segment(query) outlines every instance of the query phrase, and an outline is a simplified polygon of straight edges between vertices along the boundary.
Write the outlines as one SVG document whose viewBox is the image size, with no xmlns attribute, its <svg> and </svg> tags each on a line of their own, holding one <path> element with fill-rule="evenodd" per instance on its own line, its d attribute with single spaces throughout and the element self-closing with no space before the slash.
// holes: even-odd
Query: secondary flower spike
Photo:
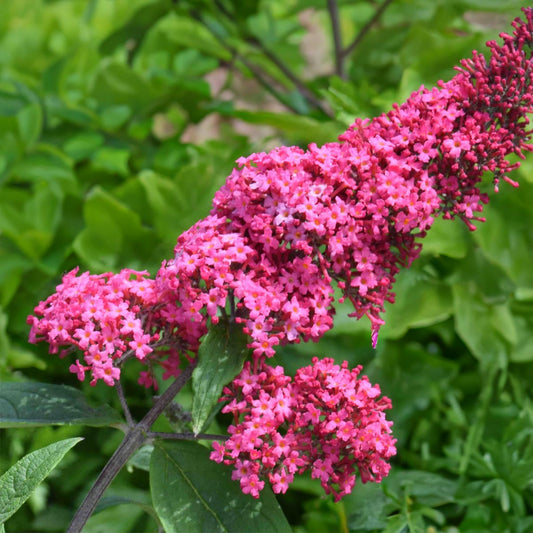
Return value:
<svg viewBox="0 0 533 533">
<path fill-rule="evenodd" d="M 391 408 L 390 399 L 381 396 L 380 386 L 373 386 L 365 375 L 360 378 L 361 366 L 349 371 L 346 362 L 337 366 L 331 358 L 320 359 L 314 358 L 311 365 L 298 370 L 294 380 L 284 374 L 282 367 L 273 368 L 264 364 L 254 373 L 249 362 L 231 386 L 224 389 L 225 397 L 221 399 L 231 401 L 221 411 L 233 414 L 234 424 L 229 427 L 230 438 L 223 443 L 213 442 L 212 460 L 234 466 L 232 478 L 239 481 L 243 491 L 257 498 L 264 485 L 263 477 L 267 477 L 275 493 L 285 493 L 295 476 L 309 470 L 313 478 L 320 479 L 326 494 L 333 494 L 336 502 L 351 492 L 358 474 L 362 482 L 372 481 L 380 482 L 390 471 L 389 458 L 396 454 L 395 439 L 390 436 L 392 423 L 386 420 L 384 411 Z"/>
</svg>

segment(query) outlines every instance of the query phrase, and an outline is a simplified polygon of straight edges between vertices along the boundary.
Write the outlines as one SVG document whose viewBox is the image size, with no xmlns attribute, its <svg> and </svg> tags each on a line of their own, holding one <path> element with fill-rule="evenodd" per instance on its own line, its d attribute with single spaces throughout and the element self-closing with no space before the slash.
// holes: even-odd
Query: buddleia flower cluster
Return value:
<svg viewBox="0 0 533 533">
<path fill-rule="evenodd" d="M 422 87 L 401 105 L 372 120 L 357 120 L 336 142 L 307 148 L 283 147 L 242 158 L 221 189 L 216 193 L 211 214 L 179 237 L 173 259 L 164 263 L 157 275 L 158 288 L 175 296 L 168 306 L 177 326 L 193 336 L 205 334 L 207 319 L 216 320 L 219 309 L 230 307 L 250 338 L 255 357 L 273 356 L 276 345 L 318 339 L 333 326 L 335 286 L 353 303 L 355 317 L 368 316 L 372 324 L 373 344 L 377 341 L 385 301 L 394 302 L 393 284 L 401 266 L 408 266 L 420 254 L 421 242 L 437 216 L 461 219 L 473 230 L 473 221 L 482 221 L 481 213 L 488 198 L 478 187 L 485 172 L 491 173 L 496 187 L 501 180 L 514 184 L 507 174 L 519 165 L 505 159 L 512 154 L 522 158 L 531 148 L 528 115 L 532 109 L 532 10 L 525 10 L 526 22 L 515 20 L 513 36 L 502 34 L 503 46 L 489 41 L 490 59 L 475 52 L 472 59 L 464 60 L 454 79 L 430 89 Z"/>
<path fill-rule="evenodd" d="M 250 363 L 246 364 L 241 374 L 224 392 L 223 401 L 230 401 L 221 411 L 233 414 L 235 423 L 228 428 L 230 438 L 223 443 L 213 442 L 212 460 L 234 466 L 232 478 L 239 481 L 243 491 L 257 498 L 264 485 L 264 478 L 268 479 L 275 493 L 285 493 L 295 476 L 309 470 L 313 478 L 319 479 L 326 494 L 333 494 L 335 501 L 350 493 L 358 474 L 363 482 L 371 481 L 380 482 L 390 469 L 389 458 L 396 454 L 395 439 L 390 435 L 392 422 L 386 420 L 384 411 L 391 408 L 390 399 L 381 396 L 380 386 L 370 384 L 366 376 L 359 377 L 361 365 L 350 371 L 346 362 L 339 366 L 330 358 L 319 359 L 314 358 L 311 365 L 298 370 L 293 380 L 285 375 L 282 367 L 273 368 L 263 363 L 260 368 L 253 371 Z"/>
<path fill-rule="evenodd" d="M 165 378 L 179 375 L 183 359 L 194 358 L 210 323 L 217 323 L 221 316 L 239 324 L 248 336 L 253 361 L 225 392 L 236 420 L 227 443 L 215 443 L 214 460 L 232 463 L 243 490 L 257 496 L 262 487 L 261 476 L 267 476 L 277 492 L 283 492 L 293 475 L 309 468 L 337 498 L 350 491 L 357 471 L 362 480 L 380 480 L 388 471 L 386 460 L 394 454 L 394 442 L 382 411 L 391 406 L 386 397 L 376 401 L 378 388 L 345 367 L 336 367 L 330 359 L 316 360 L 292 381 L 265 363 L 279 345 L 319 339 L 333 326 L 336 287 L 353 306 L 353 317 L 369 317 L 374 347 L 383 321 L 384 303 L 394 301 L 393 285 L 400 268 L 409 266 L 420 253 L 421 241 L 437 216 L 461 219 L 473 230 L 489 197 L 479 189 L 484 174 L 491 174 L 496 191 L 501 180 L 517 185 L 508 175 L 532 147 L 528 116 L 533 110 L 532 68 L 533 8 L 524 9 L 525 20 L 515 19 L 512 35 L 501 34 L 504 43 L 488 42 L 489 59 L 478 53 L 460 63 L 455 77 L 432 88 L 421 87 L 402 104 L 371 120 L 358 120 L 334 142 L 321 146 L 283 147 L 237 160 L 237 166 L 215 196 L 210 214 L 179 237 L 172 258 L 163 262 L 153 281 L 143 272 L 124 271 L 116 275 L 67 274 L 55 294 L 39 304 L 28 320 L 32 327 L 30 341 L 48 341 L 51 351 L 66 355 L 74 348 L 84 355 L 70 367 L 82 380 L 89 371 L 93 384 L 101 379 L 111 386 L 119 377 L 121 363 L 133 357 L 148 365 L 139 381 L 146 386 L 156 386 L 154 366 L 163 365 Z M 368 394 L 365 401 L 357 399 L 362 387 Z"/>
</svg>

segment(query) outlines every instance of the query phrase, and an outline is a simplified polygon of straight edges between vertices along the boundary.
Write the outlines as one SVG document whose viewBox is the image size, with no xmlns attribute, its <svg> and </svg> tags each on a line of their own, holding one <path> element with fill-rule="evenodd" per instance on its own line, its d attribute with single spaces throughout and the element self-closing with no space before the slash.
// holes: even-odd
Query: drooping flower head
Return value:
<svg viewBox="0 0 533 533">
<path fill-rule="evenodd" d="M 478 188 L 484 173 L 492 174 L 496 187 L 502 179 L 512 183 L 507 174 L 519 165 L 508 161 L 510 155 L 521 157 L 532 147 L 527 114 L 533 110 L 532 67 L 533 9 L 524 9 L 526 20 L 515 19 L 513 35 L 502 34 L 503 44 L 489 42 L 490 59 L 477 53 L 462 62 L 455 78 L 432 89 L 421 88 L 405 102 L 373 120 L 358 120 L 335 142 L 319 147 L 283 147 L 237 160 L 238 166 L 215 196 L 211 213 L 178 238 L 173 258 L 163 263 L 152 285 L 154 300 L 127 301 L 125 307 L 138 305 L 146 319 L 137 340 L 141 354 L 156 339 L 151 337 L 160 329 L 171 332 L 175 348 L 150 354 L 149 361 L 161 360 L 167 377 L 178 373 L 181 357 L 194 355 L 211 319 L 215 323 L 222 312 L 243 325 L 256 360 L 273 355 L 277 345 L 318 339 L 333 326 L 336 286 L 353 305 L 355 318 L 366 316 L 371 320 L 373 344 L 377 339 L 385 303 L 394 301 L 393 285 L 400 266 L 408 266 L 419 254 L 422 240 L 436 216 L 459 217 L 472 229 L 489 197 Z M 71 333 L 58 333 L 52 324 L 72 315 L 78 330 L 92 329 L 91 320 L 78 319 L 77 300 L 57 295 L 28 320 L 54 350 L 60 345 L 71 345 L 86 351 L 67 323 L 58 325 Z M 115 339 L 106 359 L 116 361 L 135 338 Z M 72 369 L 83 377 L 87 362 Z M 93 349 L 101 352 L 99 340 Z"/>
<path fill-rule="evenodd" d="M 459 217 L 472 229 L 489 197 L 478 188 L 484 173 L 492 173 L 496 189 L 501 178 L 512 183 L 507 174 L 519 165 L 506 160 L 512 153 L 521 157 L 531 148 L 527 114 L 533 110 L 532 9 L 525 9 L 526 21 L 515 20 L 513 36 L 502 34 L 503 46 L 489 41 L 490 60 L 477 53 L 463 62 L 456 77 L 431 89 L 421 88 L 401 105 L 372 120 L 357 120 L 340 138 L 340 142 L 303 148 L 283 147 L 237 160 L 238 166 L 216 194 L 210 216 L 179 237 L 174 259 L 164 264 L 157 279 L 174 293 L 181 327 L 189 328 L 191 319 L 199 330 L 205 331 L 206 316 L 213 318 L 226 305 L 252 338 L 250 345 L 256 357 L 273 355 L 275 345 L 317 339 L 333 326 L 335 285 L 354 305 L 354 317 L 370 317 L 375 345 L 385 302 L 394 300 L 393 284 L 400 267 L 409 265 L 418 255 L 425 235 L 436 216 Z M 196 302 L 193 310 L 182 303 L 192 298 Z"/>
</svg>

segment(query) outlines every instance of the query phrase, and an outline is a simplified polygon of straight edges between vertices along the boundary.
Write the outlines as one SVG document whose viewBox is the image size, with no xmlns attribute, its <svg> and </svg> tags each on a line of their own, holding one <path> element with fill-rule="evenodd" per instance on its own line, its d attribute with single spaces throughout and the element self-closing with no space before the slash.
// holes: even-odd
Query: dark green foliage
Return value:
<svg viewBox="0 0 533 533">
<path fill-rule="evenodd" d="M 290 533 L 290 528 L 272 492 L 268 490 L 261 494 L 261 498 L 257 500 L 243 494 L 238 484 L 232 481 L 230 471 L 222 465 L 214 463 L 209 459 L 209 450 L 197 443 L 184 441 L 175 442 L 156 442 L 152 456 L 150 472 L 150 482 L 154 506 L 167 532 L 195 531 L 209 533 L 239 533 L 243 531 L 253 531 L 259 533 Z"/>
</svg>

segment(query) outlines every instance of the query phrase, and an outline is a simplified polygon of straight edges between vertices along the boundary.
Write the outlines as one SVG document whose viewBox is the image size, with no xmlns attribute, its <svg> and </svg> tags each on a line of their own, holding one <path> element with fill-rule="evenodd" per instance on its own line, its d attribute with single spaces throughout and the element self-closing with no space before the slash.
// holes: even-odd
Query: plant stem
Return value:
<svg viewBox="0 0 533 533">
<path fill-rule="evenodd" d="M 331 23 L 334 46 L 335 66 L 335 72 L 339 77 L 343 79 L 345 78 L 344 65 L 344 59 L 342 47 L 342 40 L 338 9 L 336 0 L 328 0 L 327 5 Z"/>
<path fill-rule="evenodd" d="M 353 50 L 357 47 L 364 37 L 372 27 L 378 20 L 387 7 L 391 4 L 393 0 L 385 0 L 376 11 L 374 15 L 361 29 L 350 45 L 343 50 L 342 49 L 341 55 L 343 60 L 349 55 L 353 52 Z"/>
<path fill-rule="evenodd" d="M 78 509 L 66 533 L 77 533 L 81 532 L 103 494 L 112 481 L 135 451 L 142 445 L 146 438 L 141 429 L 135 426 L 129 430 L 122 442 L 103 469 L 81 505 Z"/>
<path fill-rule="evenodd" d="M 134 421 L 126 401 L 123 389 L 121 384 L 118 379 L 115 384 L 115 388 L 125 416 L 127 424 L 129 428 L 133 427 L 135 425 L 135 421 Z"/>
<path fill-rule="evenodd" d="M 147 437 L 152 438 L 158 438 L 170 440 L 222 440 L 224 441 L 228 439 L 228 435 L 212 434 L 201 434 L 203 433 L 195 434 L 190 432 L 186 433 L 157 432 L 147 432 Z"/>
<path fill-rule="evenodd" d="M 333 118 L 333 115 L 324 107 L 320 101 L 296 74 L 275 54 L 271 51 L 260 41 L 254 37 L 251 37 L 246 40 L 262 51 L 265 56 L 289 79 L 300 93 L 309 103 L 326 116 Z"/>
<path fill-rule="evenodd" d="M 326 109 L 315 95 L 295 73 L 273 52 L 269 49 L 256 37 L 246 32 L 243 38 L 247 42 L 251 44 L 262 52 L 287 78 L 307 101 L 318 110 L 328 117 L 333 118 L 332 113 Z M 215 0 L 214 3 L 218 9 L 234 26 L 238 26 L 233 14 L 227 10 L 220 0 Z"/>
<path fill-rule="evenodd" d="M 129 459 L 142 444 L 146 442 L 149 430 L 156 420 L 185 384 L 189 380 L 196 365 L 196 361 L 193 361 L 166 390 L 156 401 L 152 407 L 141 421 L 129 429 L 121 443 L 101 472 L 74 516 L 66 533 L 80 533 L 88 520 L 105 491 Z"/>
</svg>

